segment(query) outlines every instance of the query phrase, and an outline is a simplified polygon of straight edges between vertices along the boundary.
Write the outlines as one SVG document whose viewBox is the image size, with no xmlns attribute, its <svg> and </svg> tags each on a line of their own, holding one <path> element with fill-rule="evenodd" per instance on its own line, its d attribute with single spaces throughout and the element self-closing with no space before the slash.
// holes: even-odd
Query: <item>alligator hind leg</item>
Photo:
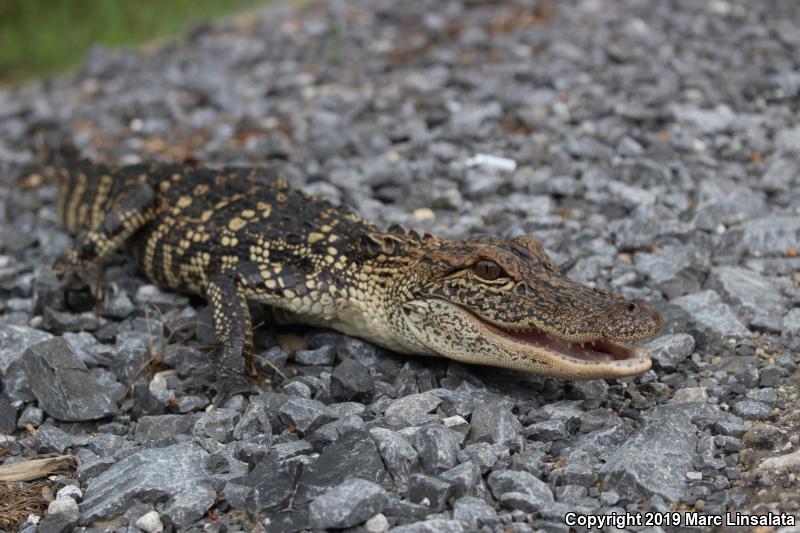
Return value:
<svg viewBox="0 0 800 533">
<path fill-rule="evenodd" d="M 146 183 L 137 182 L 119 196 L 113 204 L 109 212 L 94 228 L 79 234 L 72 245 L 66 249 L 56 261 L 53 267 L 55 274 L 62 278 L 68 273 L 77 270 L 99 267 L 110 254 L 119 248 L 138 230 L 152 219 L 155 213 L 152 207 L 155 197 L 155 191 Z"/>
<path fill-rule="evenodd" d="M 233 276 L 228 274 L 215 274 L 209 279 L 206 289 L 206 296 L 212 308 L 212 317 L 216 339 L 222 346 L 222 352 L 216 363 L 217 371 L 217 394 L 213 402 L 218 405 L 233 394 L 253 391 L 257 389 L 247 378 L 256 374 L 252 358 L 253 348 L 252 326 L 244 285 Z"/>
</svg>

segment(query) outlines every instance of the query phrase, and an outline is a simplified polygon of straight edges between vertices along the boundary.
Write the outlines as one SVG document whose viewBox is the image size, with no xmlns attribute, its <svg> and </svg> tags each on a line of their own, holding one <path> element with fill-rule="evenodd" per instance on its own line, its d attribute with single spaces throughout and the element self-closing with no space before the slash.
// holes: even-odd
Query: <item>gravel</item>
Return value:
<svg viewBox="0 0 800 533">
<path fill-rule="evenodd" d="M 206 25 L 170 44 L 142 51 L 94 49 L 75 73 L 0 91 L 0 423 L 9 464 L 43 453 L 70 453 L 79 458 L 78 479 L 55 478 L 56 487 L 80 483 L 84 496 L 55 498 L 38 529 L 57 532 L 79 525 L 151 531 L 350 528 L 371 531 L 565 531 L 564 512 L 600 513 L 691 508 L 706 512 L 800 512 L 795 483 L 797 455 L 797 357 L 800 346 L 800 196 L 798 102 L 800 96 L 799 7 L 795 2 L 583 0 L 572 5 L 532 0 L 506 2 L 357 0 L 346 3 L 323 0 L 303 8 L 275 3 L 249 16 Z M 312 328 L 285 329 L 253 308 L 259 327 L 255 349 L 272 384 L 263 395 L 233 398 L 220 409 L 211 408 L 209 315 L 202 301 L 160 290 L 146 281 L 128 259 L 115 255 L 104 270 L 105 296 L 95 316 L 95 297 L 80 285 L 61 287 L 48 265 L 71 239 L 56 222 L 54 183 L 29 176 L 35 165 L 34 131 L 68 132 L 84 155 L 114 163 L 195 160 L 208 166 L 252 165 L 277 167 L 293 186 L 348 205 L 384 226 L 395 223 L 453 238 L 480 233 L 536 236 L 564 271 L 587 284 L 651 301 L 665 316 L 664 331 L 645 345 L 654 353 L 654 369 L 636 378 L 572 383 L 440 359 L 399 355 L 360 339 Z"/>
<path fill-rule="evenodd" d="M 662 335 L 645 344 L 646 349 L 648 349 L 655 364 L 667 371 L 673 371 L 692 354 L 695 346 L 695 339 L 691 335 L 683 333 L 673 334 Z"/>
<path fill-rule="evenodd" d="M 177 527 L 187 527 L 202 516 L 213 504 L 216 496 L 213 486 L 213 481 L 206 465 L 208 453 L 195 444 L 187 443 L 162 447 L 144 448 L 124 458 L 100 474 L 84 481 L 86 485 L 85 495 L 81 504 L 81 524 L 88 524 L 103 517 L 123 512 L 137 500 L 154 502 L 166 500 L 164 512 Z"/>
<path fill-rule="evenodd" d="M 351 527 L 364 522 L 381 511 L 386 503 L 387 495 L 383 488 L 374 483 L 360 479 L 352 479 L 346 481 L 312 501 L 310 505 L 310 512 L 311 524 L 317 529 L 340 528 Z"/>
<path fill-rule="evenodd" d="M 686 474 L 692 467 L 692 460 L 697 441 L 695 426 L 684 416 L 670 416 L 654 419 L 612 453 L 600 472 L 603 476 L 604 487 L 614 490 L 628 503 L 642 494 L 649 496 L 659 495 L 669 501 L 676 501 L 685 495 L 689 487 L 685 480 Z"/>
<path fill-rule="evenodd" d="M 116 404 L 102 385 L 82 362 L 76 358 L 68 342 L 63 339 L 50 339 L 30 346 L 23 354 L 22 360 L 33 394 L 45 413 L 59 420 L 70 422 L 100 419 L 114 415 L 119 411 Z"/>
</svg>

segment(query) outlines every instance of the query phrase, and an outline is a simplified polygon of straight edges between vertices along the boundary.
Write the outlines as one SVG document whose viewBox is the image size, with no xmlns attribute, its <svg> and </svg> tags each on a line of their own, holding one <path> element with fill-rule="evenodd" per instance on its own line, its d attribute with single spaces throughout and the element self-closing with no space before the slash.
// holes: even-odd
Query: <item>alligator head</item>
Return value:
<svg viewBox="0 0 800 533">
<path fill-rule="evenodd" d="M 564 379 L 587 379 L 628 376 L 643 373 L 652 366 L 649 354 L 636 344 L 656 334 L 662 326 L 661 316 L 649 304 L 581 284 L 564 276 L 535 239 L 525 236 L 510 239 L 482 236 L 459 241 L 431 238 L 422 243 L 396 296 L 402 306 L 403 336 L 410 352 L 434 354 L 465 362 L 516 369 Z"/>
</svg>

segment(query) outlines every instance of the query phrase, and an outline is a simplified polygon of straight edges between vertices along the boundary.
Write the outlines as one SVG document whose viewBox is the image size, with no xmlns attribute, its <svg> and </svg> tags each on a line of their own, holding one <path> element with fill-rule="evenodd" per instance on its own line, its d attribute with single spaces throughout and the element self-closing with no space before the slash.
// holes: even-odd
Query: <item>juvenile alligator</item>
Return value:
<svg viewBox="0 0 800 533">
<path fill-rule="evenodd" d="M 578 283 L 564 276 L 536 240 L 527 236 L 512 238 L 482 236 L 452 241 L 395 227 L 382 231 L 344 207 L 335 207 L 326 200 L 290 189 L 285 179 L 269 169 L 226 168 L 221 170 L 162 164 L 144 164 L 115 168 L 75 158 L 57 169 L 59 180 L 58 215 L 76 240 L 54 264 L 59 276 L 75 269 L 98 268 L 112 251 L 128 245 L 145 276 L 161 287 L 205 296 L 212 306 L 215 334 L 222 347 L 219 370 L 223 396 L 246 387 L 246 376 L 253 374 L 249 301 L 276 307 L 298 322 L 337 329 L 402 353 L 443 356 L 463 362 L 515 369 L 559 378 L 582 379 L 628 376 L 644 372 L 652 366 L 648 353 L 632 344 L 654 335 L 661 327 L 661 317 L 650 305 Z"/>
</svg>

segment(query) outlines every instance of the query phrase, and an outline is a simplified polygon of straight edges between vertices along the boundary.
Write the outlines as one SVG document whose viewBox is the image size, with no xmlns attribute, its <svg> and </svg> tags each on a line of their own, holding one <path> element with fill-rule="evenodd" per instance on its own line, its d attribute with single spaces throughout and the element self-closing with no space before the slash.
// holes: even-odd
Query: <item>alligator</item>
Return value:
<svg viewBox="0 0 800 533">
<path fill-rule="evenodd" d="M 179 164 L 147 163 L 116 167 L 77 157 L 66 158 L 55 170 L 59 182 L 58 216 L 75 240 L 53 264 L 58 277 L 99 268 L 112 252 L 126 247 L 148 279 L 162 288 L 204 296 L 211 306 L 214 332 L 222 351 L 216 363 L 218 399 L 249 388 L 256 374 L 249 303 L 266 304 L 294 322 L 335 329 L 401 353 L 445 357 L 461 362 L 507 368 L 570 380 L 633 376 L 649 370 L 652 361 L 640 342 L 658 333 L 663 321 L 653 306 L 574 281 L 562 274 L 537 240 L 524 235 L 511 238 L 482 235 L 454 241 L 392 225 L 383 231 L 348 208 L 289 187 L 281 172 L 268 168 L 200 168 Z"/>
</svg>

